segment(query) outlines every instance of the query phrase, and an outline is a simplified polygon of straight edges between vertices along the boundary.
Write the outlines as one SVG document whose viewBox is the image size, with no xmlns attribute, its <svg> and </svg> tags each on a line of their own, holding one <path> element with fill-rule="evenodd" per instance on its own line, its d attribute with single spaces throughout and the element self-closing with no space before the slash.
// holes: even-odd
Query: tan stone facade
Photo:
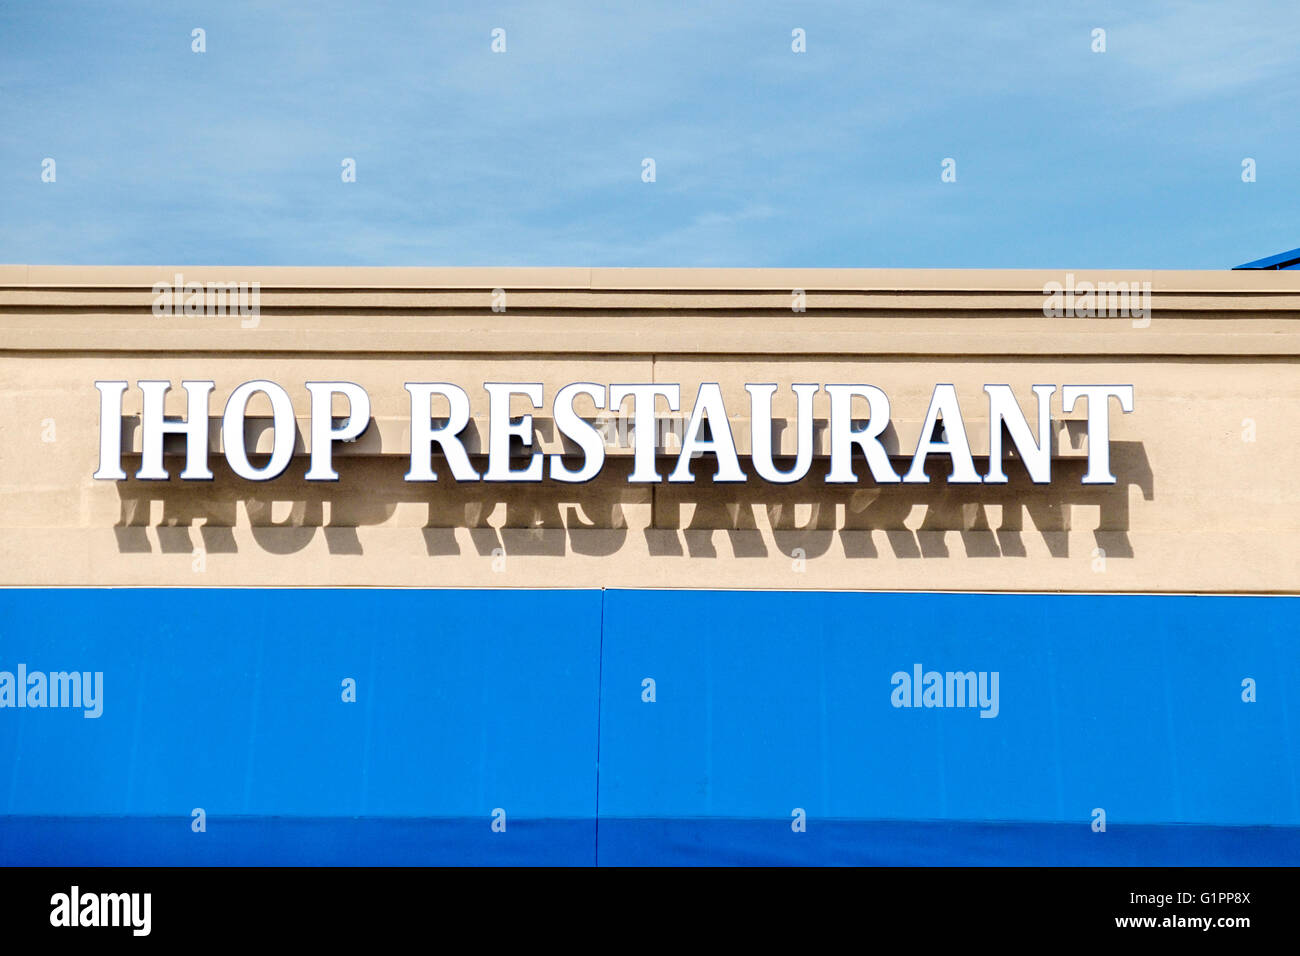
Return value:
<svg viewBox="0 0 1300 956">
<path fill-rule="evenodd" d="M 0 266 L 0 585 L 631 587 L 1254 592 L 1300 592 L 1300 442 L 1300 272 L 1076 272 L 1077 280 L 1151 282 L 1150 319 L 1044 316 L 1045 284 L 1065 281 L 1065 272 L 908 270 L 251 269 Z M 1084 486 L 1083 410 L 1062 414 L 1060 390 L 1053 398 L 1053 481 L 1037 486 L 1012 462 L 1007 486 L 945 484 L 946 462 L 933 462 L 928 485 L 825 485 L 827 395 L 816 398 L 818 456 L 809 477 L 793 485 L 713 485 L 708 458 L 697 465 L 694 485 L 630 485 L 631 449 L 613 441 L 600 477 L 585 484 L 407 483 L 410 443 L 408 381 L 456 381 L 470 393 L 473 418 L 466 445 L 477 454 L 487 426 L 486 381 L 543 383 L 548 399 L 567 382 L 677 382 L 687 413 L 699 382 L 720 382 L 742 454 L 748 450 L 748 382 L 779 382 L 774 415 L 794 419 L 793 382 L 865 382 L 884 388 L 894 404 L 888 450 L 910 459 L 935 383 L 956 385 L 976 457 L 988 452 L 984 383 L 1011 384 L 1033 422 L 1031 384 L 1124 383 L 1135 386 L 1134 413 L 1111 416 L 1112 486 Z M 245 380 L 272 379 L 288 387 L 299 416 L 307 414 L 307 381 L 348 380 L 367 388 L 374 418 L 364 438 L 336 452 L 339 483 L 306 482 L 304 456 L 271 483 L 248 483 L 229 472 L 213 435 L 212 482 L 165 481 L 96 481 L 100 403 L 94 381 L 124 378 L 126 453 L 139 455 L 140 379 L 170 379 L 167 414 L 185 414 L 181 379 L 213 379 L 213 426 L 229 393 Z M 155 286 L 179 273 L 191 282 L 258 282 L 258 315 L 154 315 Z M 544 409 L 534 413 L 541 450 L 566 451 Z M 792 429 L 785 428 L 777 450 L 792 452 Z"/>
</svg>

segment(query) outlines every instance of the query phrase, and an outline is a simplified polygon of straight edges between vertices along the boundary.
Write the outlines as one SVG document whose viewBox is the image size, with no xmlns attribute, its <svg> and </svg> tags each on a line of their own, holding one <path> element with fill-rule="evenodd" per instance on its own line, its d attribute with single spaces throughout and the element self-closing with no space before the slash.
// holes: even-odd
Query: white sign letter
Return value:
<svg viewBox="0 0 1300 956">
<path fill-rule="evenodd" d="M 533 414 L 523 414 L 519 423 L 514 423 L 511 417 L 510 400 L 512 395 L 519 394 L 529 398 L 533 408 L 540 408 L 543 400 L 543 385 L 539 383 L 485 383 L 483 387 L 490 395 L 488 468 L 483 477 L 485 481 L 516 481 L 539 482 L 543 479 L 543 455 L 534 451 L 526 468 L 518 471 L 510 469 L 510 437 L 517 436 L 525 446 L 533 446 Z"/>
<path fill-rule="evenodd" d="M 949 455 L 954 466 L 948 483 L 980 483 L 982 479 L 975 470 L 954 386 L 950 384 L 940 384 L 935 387 L 911 467 L 902 480 L 909 483 L 928 483 L 929 479 L 924 470 L 926 456 L 931 453 L 944 453 Z M 933 433 L 939 417 L 943 418 L 944 441 L 933 441 Z"/>
<path fill-rule="evenodd" d="M 771 399 L 778 386 L 774 384 L 746 384 L 745 388 L 751 394 L 751 459 L 756 472 L 765 480 L 775 483 L 790 483 L 802 479 L 811 468 L 813 449 L 813 397 L 819 389 L 818 384 L 795 384 L 791 387 L 797 397 L 797 446 L 794 466 L 788 472 L 779 472 L 774 465 L 772 455 L 772 441 L 773 437 L 771 407 Z"/>
<path fill-rule="evenodd" d="M 165 433 L 177 433 L 186 435 L 186 466 L 180 477 L 184 480 L 212 480 L 213 474 L 208 467 L 209 416 L 208 398 L 215 385 L 213 381 L 185 381 L 181 383 L 188 396 L 188 420 L 172 422 L 165 419 L 164 408 L 164 396 L 171 386 L 170 381 L 140 381 L 138 384 L 144 396 L 141 422 L 142 444 L 142 466 L 136 477 L 145 480 L 167 480 L 168 473 L 163 466 L 163 441 Z"/>
<path fill-rule="evenodd" d="M 577 415 L 573 408 L 573 401 L 576 395 L 583 394 L 590 396 L 597 410 L 605 408 L 605 386 L 590 383 L 573 383 L 565 386 L 558 391 L 554 403 L 554 422 L 561 435 L 570 438 L 582 448 L 585 458 L 583 467 L 577 471 L 568 469 L 563 463 L 563 455 L 558 453 L 550 455 L 550 477 L 556 480 L 573 483 L 586 482 L 595 477 L 602 468 L 606 454 L 604 440 L 596 428 Z"/>
<path fill-rule="evenodd" d="M 858 479 L 852 465 L 852 446 L 858 445 L 866 457 L 871 475 L 877 483 L 894 483 L 900 480 L 890 463 L 888 455 L 879 439 L 890 423 L 890 405 L 887 395 L 876 386 L 861 384 L 827 384 L 826 389 L 831 398 L 830 428 L 831 432 L 831 466 L 826 479 L 827 483 L 856 483 Z M 868 399 L 870 412 L 867 425 L 861 430 L 853 430 L 852 400 L 855 396 Z"/>
<path fill-rule="evenodd" d="M 408 481 L 434 481 L 438 478 L 431 466 L 432 444 L 437 442 L 449 464 L 453 477 L 458 481 L 477 481 L 479 476 L 472 467 L 462 442 L 457 437 L 468 425 L 470 414 L 469 400 L 465 391 L 458 386 L 448 383 L 405 383 L 404 387 L 411 396 L 411 447 L 410 468 L 404 479 Z M 430 401 L 434 393 L 446 397 L 449 405 L 448 420 L 443 427 L 435 429 L 432 425 Z"/>
<path fill-rule="evenodd" d="M 241 384 L 232 393 L 227 403 L 223 417 L 222 432 L 226 458 L 232 469 L 239 476 L 249 480 L 264 481 L 278 477 L 289 466 L 296 440 L 296 426 L 291 399 L 282 386 L 266 380 L 257 380 Z M 262 469 L 254 468 L 247 456 L 245 433 L 245 418 L 248 400 L 255 392 L 263 392 L 270 399 L 272 410 L 273 445 L 270 460 Z"/>
<path fill-rule="evenodd" d="M 740 466 L 720 387 L 717 383 L 701 383 L 690 419 L 687 425 L 676 467 L 669 477 L 669 482 L 680 483 L 692 482 L 691 458 L 694 453 L 713 452 L 719 465 L 713 479 L 714 483 L 725 482 L 745 482 L 745 475 Z M 701 434 L 706 413 L 712 438 L 704 439 Z"/>
<path fill-rule="evenodd" d="M 1086 397 L 1088 405 L 1088 469 L 1082 480 L 1082 484 L 1115 484 L 1117 479 L 1109 470 L 1109 398 L 1118 397 L 1123 413 L 1133 412 L 1134 390 L 1133 385 L 1062 385 L 1063 411 L 1068 412 L 1072 411 L 1079 397 Z"/>
<path fill-rule="evenodd" d="M 1008 479 L 1002 468 L 1002 422 L 1006 421 L 1007 431 L 1019 453 L 1033 482 L 1039 484 L 1051 483 L 1051 463 L 1050 400 L 1056 389 L 1055 385 L 1036 385 L 1031 386 L 1038 399 L 1038 443 L 1034 442 L 1026 419 L 1009 386 L 1004 384 L 986 385 L 984 389 L 989 396 L 989 469 L 984 481 L 988 483 L 1006 483 Z"/>
<path fill-rule="evenodd" d="M 634 398 L 634 468 L 628 482 L 657 482 L 662 479 L 655 467 L 657 433 L 655 414 L 655 396 L 664 396 L 667 400 L 671 411 L 678 411 L 680 404 L 680 386 L 676 384 L 665 385 L 651 384 L 611 384 L 609 391 L 609 410 L 621 410 L 622 399 L 630 395 Z"/>
<path fill-rule="evenodd" d="M 339 476 L 332 466 L 332 441 L 347 441 L 358 437 L 368 428 L 370 417 L 370 400 L 364 388 L 351 382 L 307 382 L 306 386 L 311 394 L 311 465 L 304 478 L 310 481 L 337 481 Z M 342 394 L 347 398 L 349 405 L 348 421 L 341 427 L 335 430 L 332 419 L 332 398 L 333 394 Z"/>
<path fill-rule="evenodd" d="M 127 381 L 96 381 L 94 386 L 101 392 L 100 429 L 100 452 L 99 467 L 92 478 L 103 480 L 122 480 L 127 477 L 121 466 L 121 441 L 122 429 L 121 418 L 123 393 L 128 386 Z"/>
</svg>

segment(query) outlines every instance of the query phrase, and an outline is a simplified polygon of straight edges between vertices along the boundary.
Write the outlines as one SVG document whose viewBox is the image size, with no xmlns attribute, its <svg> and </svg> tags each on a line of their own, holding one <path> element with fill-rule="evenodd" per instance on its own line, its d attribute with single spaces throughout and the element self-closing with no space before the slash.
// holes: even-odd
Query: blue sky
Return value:
<svg viewBox="0 0 1300 956">
<path fill-rule="evenodd" d="M 1153 268 L 1222 268 L 1300 245 L 1300 97 L 1300 6 L 1295 3 L 785 3 L 759 2 L 406 3 L 10 3 L 0 8 L 0 262 L 138 264 Z M 957 182 L 940 182 L 941 160 L 956 159 Z M 491 30 L 505 28 L 507 52 L 491 53 Z M 340 181 L 344 157 L 356 159 L 357 182 Z M 206 53 L 190 51 L 194 27 L 206 30 Z M 795 27 L 806 30 L 807 53 L 790 51 Z M 56 159 L 57 182 L 40 181 L 45 157 Z M 1257 162 L 1257 182 L 1240 180 L 1245 157 Z M 1090 50 L 1096 27 L 1106 29 L 1106 53 Z M 656 160 L 656 182 L 640 179 L 645 156 Z"/>
</svg>

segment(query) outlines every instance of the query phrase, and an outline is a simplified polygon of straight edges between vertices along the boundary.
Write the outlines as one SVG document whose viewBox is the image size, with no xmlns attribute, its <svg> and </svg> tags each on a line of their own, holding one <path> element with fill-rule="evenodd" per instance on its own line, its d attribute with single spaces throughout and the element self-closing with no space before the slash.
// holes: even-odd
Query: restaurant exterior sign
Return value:
<svg viewBox="0 0 1300 956">
<path fill-rule="evenodd" d="M 436 446 L 455 481 L 584 483 L 596 478 L 605 463 L 606 440 L 593 415 L 603 410 L 631 415 L 633 460 L 629 483 L 694 483 L 693 462 L 708 454 L 716 459 L 713 483 L 742 483 L 751 479 L 742 467 L 733 425 L 719 383 L 700 383 L 670 469 L 659 472 L 658 413 L 660 402 L 671 412 L 684 411 L 680 383 L 598 383 L 583 381 L 561 385 L 549 399 L 554 425 L 573 453 L 532 451 L 521 466 L 512 446 L 534 447 L 533 414 L 514 415 L 520 399 L 536 410 L 547 406 L 546 386 L 539 382 L 485 382 L 489 409 L 484 470 L 477 469 L 461 436 L 470 424 L 470 398 L 463 386 L 447 382 L 408 382 L 410 451 L 409 482 L 437 482 L 433 453 Z M 854 450 L 860 452 L 875 483 L 928 483 L 927 458 L 948 457 L 951 484 L 1006 484 L 1004 430 L 1034 484 L 1051 483 L 1051 404 L 1057 385 L 1032 385 L 1037 427 L 1031 426 L 1010 384 L 984 384 L 988 433 L 987 469 L 979 473 L 954 384 L 934 384 L 918 440 L 905 468 L 896 470 L 882 437 L 891 426 L 891 402 L 884 390 L 872 384 L 788 384 L 796 403 L 794 455 L 777 455 L 772 436 L 789 423 L 773 418 L 773 397 L 784 386 L 768 382 L 743 384 L 749 396 L 748 453 L 754 474 L 769 483 L 790 484 L 808 476 L 814 455 L 814 401 L 823 390 L 829 398 L 829 467 L 823 479 L 827 484 L 854 484 L 864 479 L 855 467 Z M 286 473 L 298 440 L 295 410 L 289 390 L 274 381 L 262 379 L 240 383 L 228 396 L 219 422 L 223 453 L 233 473 L 248 481 L 268 481 Z M 212 481 L 210 402 L 214 380 L 181 380 L 188 401 L 185 419 L 167 418 L 163 408 L 171 380 L 141 380 L 140 465 L 133 478 L 166 481 L 171 475 L 164 461 L 164 436 L 179 435 L 184 444 L 183 481 Z M 356 442 L 371 424 L 371 400 L 364 387 L 349 381 L 305 382 L 309 398 L 310 455 L 306 481 L 337 481 L 332 461 L 335 442 Z M 1134 411 L 1134 387 L 1128 384 L 1063 384 L 1060 388 L 1063 412 L 1086 409 L 1087 469 L 1080 481 L 1086 485 L 1115 485 L 1109 459 L 1111 402 L 1115 399 L 1122 414 Z M 125 481 L 121 421 L 129 380 L 95 381 L 100 397 L 100 452 L 96 480 Z M 272 440 L 267 460 L 254 464 L 245 433 L 253 396 L 270 405 Z M 332 413 L 338 398 L 349 410 L 342 419 Z"/>
</svg>

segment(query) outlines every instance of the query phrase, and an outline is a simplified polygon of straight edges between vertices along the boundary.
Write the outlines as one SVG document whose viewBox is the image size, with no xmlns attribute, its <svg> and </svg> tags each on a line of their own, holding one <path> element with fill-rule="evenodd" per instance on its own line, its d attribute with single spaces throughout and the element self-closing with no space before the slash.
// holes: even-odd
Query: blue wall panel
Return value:
<svg viewBox="0 0 1300 956">
<path fill-rule="evenodd" d="M 1300 862 L 1300 796 L 1297 792 L 1300 699 L 1299 602 L 1288 598 L 610 591 L 605 598 L 600 794 L 602 863 L 651 862 L 677 859 L 894 862 Z M 919 663 L 927 670 L 999 672 L 999 714 L 985 719 L 972 708 L 894 708 L 891 675 Z M 1257 681 L 1257 702 L 1242 702 L 1242 679 Z M 1106 810 L 1107 832 L 1092 832 L 1093 809 Z M 807 814 L 807 832 L 791 830 L 795 807 Z M 656 680 L 656 702 L 643 701 L 644 679 Z"/>
<path fill-rule="evenodd" d="M 104 716 L 85 720 L 77 710 L 0 708 L 0 863 L 1070 863 L 1300 863 L 1300 652 L 1300 601 L 1293 598 L 629 591 L 194 590 L 12 590 L 0 591 L 0 669 L 104 671 Z M 978 708 L 894 708 L 890 677 L 918 663 L 926 670 L 999 672 L 998 717 L 981 719 Z M 190 811 L 207 811 L 207 833 L 192 834 Z M 342 678 L 357 680 L 358 702 L 341 701 Z M 506 833 L 491 832 L 491 812 L 506 809 Z M 1108 813 L 1104 835 L 1089 827 L 1096 807 Z M 1257 681 L 1257 702 L 1241 701 L 1246 677 Z M 807 813 L 806 833 L 790 829 L 796 806 Z M 643 679 L 655 679 L 656 701 L 643 702 Z"/>
<path fill-rule="evenodd" d="M 104 712 L 97 720 L 70 710 L 0 709 L 0 859 L 75 863 L 89 852 L 100 862 L 182 862 L 186 861 L 369 862 L 386 858 L 379 849 L 391 837 L 406 862 L 509 861 L 591 863 L 594 853 L 596 710 L 601 595 L 599 591 L 153 590 L 0 591 L 0 669 L 104 671 Z M 198 806 L 209 815 L 206 834 L 191 834 L 190 814 Z M 343 703 L 341 683 L 347 676 L 357 681 L 357 702 Z M 491 813 L 506 810 L 506 834 L 490 831 Z M 355 840 L 353 818 L 366 818 L 367 840 Z M 275 817 L 299 821 L 279 830 Z"/>
</svg>

